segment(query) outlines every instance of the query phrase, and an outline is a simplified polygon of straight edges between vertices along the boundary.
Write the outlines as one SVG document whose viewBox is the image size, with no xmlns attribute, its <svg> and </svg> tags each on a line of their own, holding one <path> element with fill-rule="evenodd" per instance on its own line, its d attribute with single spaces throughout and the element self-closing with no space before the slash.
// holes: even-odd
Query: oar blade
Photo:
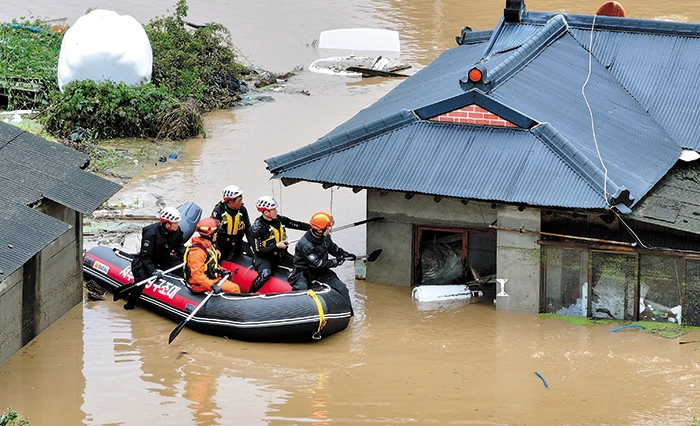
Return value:
<svg viewBox="0 0 700 426">
<path fill-rule="evenodd" d="M 131 291 L 136 285 L 137 284 L 133 283 L 131 284 L 125 285 L 120 287 L 115 290 L 113 295 L 113 299 L 115 302 L 119 300 Z"/>
<path fill-rule="evenodd" d="M 378 249 L 374 251 L 367 256 L 367 260 L 368 262 L 372 262 L 376 260 L 378 258 L 382 251 L 382 249 Z"/>
<path fill-rule="evenodd" d="M 189 318 L 178 324 L 178 326 L 170 333 L 168 343 L 169 344 L 177 337 L 185 326 Z"/>
</svg>

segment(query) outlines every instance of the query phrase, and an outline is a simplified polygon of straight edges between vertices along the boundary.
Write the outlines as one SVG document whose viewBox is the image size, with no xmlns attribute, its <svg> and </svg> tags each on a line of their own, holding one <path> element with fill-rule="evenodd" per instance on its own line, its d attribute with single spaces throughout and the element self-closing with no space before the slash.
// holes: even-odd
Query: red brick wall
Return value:
<svg viewBox="0 0 700 426">
<path fill-rule="evenodd" d="M 466 124 L 472 124 L 496 126 L 509 127 L 517 127 L 516 125 L 492 113 L 477 105 L 473 104 L 468 106 L 431 118 L 432 121 L 457 123 Z"/>
</svg>

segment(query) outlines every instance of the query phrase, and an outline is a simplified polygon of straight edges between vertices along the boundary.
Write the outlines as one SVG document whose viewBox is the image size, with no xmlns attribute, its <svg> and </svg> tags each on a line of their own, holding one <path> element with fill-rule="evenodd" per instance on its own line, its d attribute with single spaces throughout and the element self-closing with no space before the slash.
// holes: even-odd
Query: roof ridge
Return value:
<svg viewBox="0 0 700 426">
<path fill-rule="evenodd" d="M 482 83 L 487 92 L 491 91 L 527 65 L 547 47 L 564 34 L 568 32 L 568 23 L 566 19 L 563 15 L 559 14 L 553 17 L 531 38 L 514 51 L 511 55 L 499 64 L 483 73 Z M 492 38 L 483 54 L 483 58 L 488 57 L 502 29 L 508 24 L 502 19 L 498 29 L 494 31 Z M 463 77 L 460 82 L 464 90 L 468 90 L 473 86 L 467 77 Z"/>
<path fill-rule="evenodd" d="M 557 155 L 583 179 L 611 206 L 615 206 L 624 213 L 630 213 L 630 208 L 635 199 L 626 187 L 617 185 L 613 180 L 581 151 L 549 123 L 543 123 L 531 129 L 532 133 Z"/>
</svg>

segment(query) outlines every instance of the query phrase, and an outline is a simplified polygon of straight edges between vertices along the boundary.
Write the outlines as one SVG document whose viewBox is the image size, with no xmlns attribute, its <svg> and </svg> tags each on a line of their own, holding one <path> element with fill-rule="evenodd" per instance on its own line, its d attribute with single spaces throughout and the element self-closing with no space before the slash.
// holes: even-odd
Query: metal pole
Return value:
<svg viewBox="0 0 700 426">
<path fill-rule="evenodd" d="M 594 238 L 560 234 L 541 231 L 529 230 L 530 229 L 519 228 L 505 227 L 497 225 L 490 225 L 490 228 L 501 230 L 518 232 L 523 233 L 532 233 L 541 235 L 557 237 L 577 240 L 602 243 L 608 244 L 625 246 L 630 247 L 636 247 L 638 243 L 634 242 L 632 243 L 626 242 L 616 241 Z"/>
</svg>

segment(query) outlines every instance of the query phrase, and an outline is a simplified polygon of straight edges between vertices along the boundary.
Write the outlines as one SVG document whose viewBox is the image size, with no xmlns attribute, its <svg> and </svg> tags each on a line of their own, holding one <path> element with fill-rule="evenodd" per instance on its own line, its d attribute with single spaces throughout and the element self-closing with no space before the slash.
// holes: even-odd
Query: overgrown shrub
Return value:
<svg viewBox="0 0 700 426">
<path fill-rule="evenodd" d="M 62 34 L 56 34 L 50 30 L 50 26 L 36 19 L 32 21 L 25 18 L 21 18 L 10 23 L 0 23 L 0 108 L 11 109 L 28 109 L 39 110 L 47 107 L 50 102 L 52 92 L 57 91 L 57 68 L 62 38 Z"/>
<path fill-rule="evenodd" d="M 159 87 L 166 87 L 180 100 L 193 100 L 201 111 L 208 111 L 219 108 L 227 108 L 240 99 L 239 93 L 245 90 L 240 81 L 241 76 L 249 72 L 246 68 L 237 62 L 236 49 L 227 28 L 217 23 L 208 23 L 202 26 L 194 25 L 195 29 L 188 29 L 189 24 L 185 21 L 188 9 L 185 0 L 178 0 L 175 11 L 171 16 L 159 17 L 151 20 L 145 28 L 153 50 L 153 63 L 152 82 Z"/>
<path fill-rule="evenodd" d="M 66 137 L 79 128 L 89 133 L 93 139 L 106 139 L 131 137 L 165 139 L 184 139 L 198 135 L 204 130 L 200 114 L 191 104 L 181 102 L 165 89 L 156 87 L 150 83 L 137 86 L 130 86 L 123 83 L 105 82 L 97 83 L 91 80 L 71 82 L 64 87 L 64 93 L 56 95 L 51 106 L 39 117 L 48 133 Z"/>
<path fill-rule="evenodd" d="M 8 413 L 3 413 L 0 417 L 0 426 L 31 426 L 31 423 L 18 414 L 18 413 L 10 407 L 8 409 Z"/>
</svg>

